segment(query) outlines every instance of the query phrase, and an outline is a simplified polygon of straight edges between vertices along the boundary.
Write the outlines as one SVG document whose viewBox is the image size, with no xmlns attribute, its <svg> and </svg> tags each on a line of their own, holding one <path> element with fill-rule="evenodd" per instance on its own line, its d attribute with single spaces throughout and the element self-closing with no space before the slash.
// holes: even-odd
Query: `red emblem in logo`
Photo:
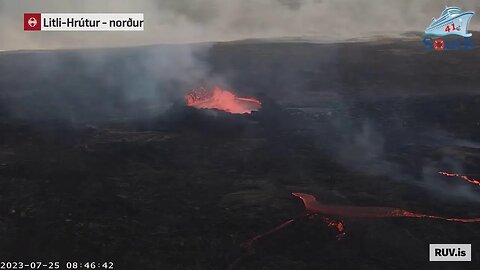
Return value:
<svg viewBox="0 0 480 270">
<path fill-rule="evenodd" d="M 41 29 L 41 14 L 39 13 L 24 13 L 24 30 L 27 31 L 40 31 Z"/>
<path fill-rule="evenodd" d="M 440 51 L 445 49 L 445 42 L 443 40 L 439 39 L 435 40 L 435 41 L 433 45 L 435 49 L 435 50 Z"/>
</svg>

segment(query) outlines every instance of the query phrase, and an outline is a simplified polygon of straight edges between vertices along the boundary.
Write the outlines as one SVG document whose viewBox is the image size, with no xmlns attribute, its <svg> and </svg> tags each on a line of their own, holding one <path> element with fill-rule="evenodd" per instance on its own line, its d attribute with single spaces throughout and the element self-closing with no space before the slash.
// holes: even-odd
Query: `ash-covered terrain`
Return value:
<svg viewBox="0 0 480 270">
<path fill-rule="evenodd" d="M 480 103 L 479 50 L 426 52 L 419 38 L 328 44 L 256 41 L 190 45 L 164 45 L 134 48 L 63 51 L 7 52 L 0 54 L 0 246 L 1 260 L 86 261 L 113 261 L 116 269 L 431 269 L 478 269 L 480 262 L 480 223 L 453 223 L 441 220 L 345 218 L 346 238 L 337 241 L 335 230 L 316 220 L 303 220 L 260 240 L 246 253 L 241 244 L 291 218 L 304 215 L 304 206 L 291 192 L 313 193 L 321 203 L 342 205 L 396 207 L 416 212 L 447 217 L 480 218 L 480 187 L 458 178 L 445 177 L 440 171 L 463 174 L 480 179 Z M 185 105 L 184 94 L 192 88 L 217 84 L 225 85 L 240 95 L 259 98 L 263 108 L 251 114 L 231 114 L 220 111 L 195 109 Z M 428 263 L 429 243 L 472 243 L 472 263 Z"/>
</svg>

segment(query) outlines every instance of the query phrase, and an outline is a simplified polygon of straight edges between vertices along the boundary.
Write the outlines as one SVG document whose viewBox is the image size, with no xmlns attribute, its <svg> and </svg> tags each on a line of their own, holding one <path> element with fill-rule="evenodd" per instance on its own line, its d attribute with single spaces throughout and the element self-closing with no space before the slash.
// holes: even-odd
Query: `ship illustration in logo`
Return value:
<svg viewBox="0 0 480 270">
<path fill-rule="evenodd" d="M 464 37 L 471 37 L 472 33 L 468 33 L 468 27 L 470 22 L 472 18 L 475 13 L 474 11 L 468 11 L 462 12 L 459 7 L 446 7 L 438 19 L 433 18 L 431 24 L 427 27 L 425 31 L 425 35 L 432 36 L 439 36 L 456 35 Z"/>
</svg>

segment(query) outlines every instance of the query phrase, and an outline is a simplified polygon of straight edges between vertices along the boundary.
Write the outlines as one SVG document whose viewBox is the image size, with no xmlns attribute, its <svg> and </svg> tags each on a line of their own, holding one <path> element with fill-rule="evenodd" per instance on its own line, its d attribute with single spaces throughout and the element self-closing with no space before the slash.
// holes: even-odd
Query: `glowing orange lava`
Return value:
<svg viewBox="0 0 480 270">
<path fill-rule="evenodd" d="M 470 179 L 470 178 L 466 176 L 453 173 L 443 172 L 439 172 L 439 174 L 449 177 L 457 177 L 469 182 L 469 183 L 473 184 L 478 185 L 480 186 L 480 181 L 475 179 Z"/>
<path fill-rule="evenodd" d="M 395 217 L 418 218 L 422 218 L 439 219 L 454 222 L 471 223 L 476 222 L 480 222 L 480 218 L 446 218 L 437 216 L 415 213 L 404 210 L 403 209 L 386 207 L 366 207 L 348 206 L 326 205 L 319 203 L 313 195 L 302 193 L 291 193 L 295 196 L 301 199 L 305 206 L 307 213 L 314 214 L 318 214 L 326 216 L 341 217 L 359 217 L 382 218 Z"/>
<path fill-rule="evenodd" d="M 302 193 L 291 193 L 295 196 L 301 199 L 305 207 L 306 212 L 303 216 L 291 219 L 286 221 L 274 228 L 268 231 L 255 236 L 242 244 L 242 246 L 248 254 L 253 252 L 255 243 L 284 229 L 295 222 L 312 219 L 320 219 L 329 227 L 335 228 L 338 232 L 337 239 L 341 240 L 346 237 L 345 224 L 337 218 L 349 217 L 366 218 L 421 218 L 438 219 L 453 222 L 469 223 L 480 222 L 480 218 L 449 218 L 410 212 L 399 208 L 381 207 L 365 207 L 349 206 L 327 205 L 320 203 L 313 195 Z M 241 257 L 232 264 L 232 267 L 239 263 Z M 452 174 L 448 176 L 458 176 Z"/>
<path fill-rule="evenodd" d="M 215 87 L 213 91 L 202 88 L 195 89 L 189 92 L 185 95 L 186 103 L 189 106 L 194 107 L 200 109 L 215 109 L 220 110 L 234 114 L 244 114 L 246 113 L 250 114 L 252 111 L 256 111 L 260 109 L 262 105 L 260 101 L 254 98 L 247 98 L 239 97 L 235 96 L 232 92 L 222 89 L 219 87 Z"/>
</svg>

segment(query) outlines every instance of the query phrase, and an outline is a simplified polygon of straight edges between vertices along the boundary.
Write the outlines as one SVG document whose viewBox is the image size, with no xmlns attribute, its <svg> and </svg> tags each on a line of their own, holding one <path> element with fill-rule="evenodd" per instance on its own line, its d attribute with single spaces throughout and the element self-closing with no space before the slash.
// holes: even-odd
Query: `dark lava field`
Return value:
<svg viewBox="0 0 480 270">
<path fill-rule="evenodd" d="M 112 261 L 116 269 L 206 270 L 223 269 L 366 269 L 478 269 L 480 262 L 480 223 L 457 223 L 440 220 L 397 218 L 343 218 L 347 237 L 337 241 L 336 231 L 317 219 L 303 219 L 254 243 L 253 248 L 246 250 L 242 243 L 290 219 L 304 215 L 304 206 L 291 192 L 314 194 L 320 202 L 337 205 L 394 207 L 443 217 L 480 218 L 480 187 L 458 178 L 446 177 L 437 172 L 446 171 L 480 179 L 480 63 L 479 38 L 474 41 L 477 48 L 466 51 L 425 51 L 419 35 L 411 34 L 404 38 L 326 44 L 263 40 L 191 45 L 161 45 L 127 48 L 60 51 L 0 52 L 0 258 L 5 261 Z M 221 84 L 242 96 L 257 97 L 262 103 L 262 109 L 251 114 L 230 114 L 222 111 L 194 109 L 185 105 L 183 94 L 192 88 Z M 472 243 L 472 263 L 436 263 L 428 262 L 429 243 Z"/>
</svg>

